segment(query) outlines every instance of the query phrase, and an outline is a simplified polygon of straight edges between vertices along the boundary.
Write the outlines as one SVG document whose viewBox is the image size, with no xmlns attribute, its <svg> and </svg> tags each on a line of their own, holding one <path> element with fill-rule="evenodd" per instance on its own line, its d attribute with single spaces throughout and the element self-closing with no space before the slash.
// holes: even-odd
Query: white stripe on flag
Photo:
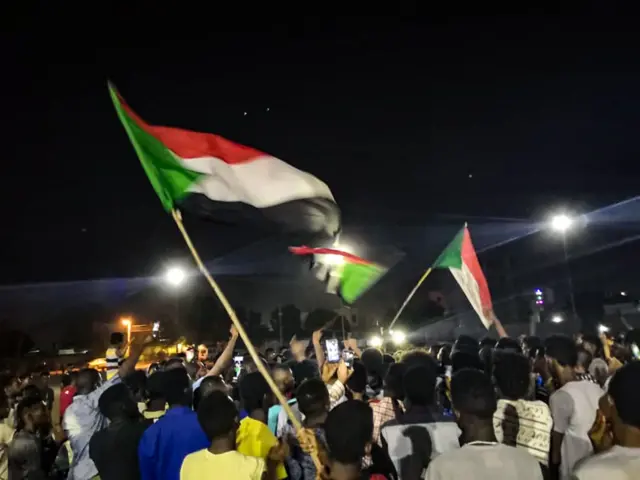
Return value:
<svg viewBox="0 0 640 480">
<path fill-rule="evenodd" d="M 478 285 L 474 277 L 463 261 L 461 269 L 454 268 L 450 268 L 451 273 L 458 283 L 468 299 L 471 305 L 478 315 L 485 327 L 488 330 L 493 322 L 484 314 Z"/>
</svg>

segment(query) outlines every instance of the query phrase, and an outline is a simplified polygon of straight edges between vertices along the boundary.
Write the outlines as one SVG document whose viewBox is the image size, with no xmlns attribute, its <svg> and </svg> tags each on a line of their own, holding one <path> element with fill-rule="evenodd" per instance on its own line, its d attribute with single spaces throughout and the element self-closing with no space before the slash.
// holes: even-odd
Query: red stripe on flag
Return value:
<svg viewBox="0 0 640 480">
<path fill-rule="evenodd" d="M 462 262 L 466 265 L 478 284 L 480 297 L 483 310 L 492 309 L 492 302 L 488 284 L 481 267 L 470 236 L 469 230 L 465 228 L 461 251 Z"/>
<path fill-rule="evenodd" d="M 131 109 L 123 98 L 117 94 L 123 108 L 132 119 L 145 131 L 157 139 L 176 155 L 185 159 L 211 156 L 218 158 L 231 165 L 251 162 L 255 158 L 269 155 L 253 148 L 241 145 L 214 134 L 197 132 L 170 127 L 157 126 L 149 125 L 143 120 Z"/>
<path fill-rule="evenodd" d="M 328 248 L 314 248 L 303 246 L 299 247 L 289 247 L 289 251 L 295 255 L 336 255 L 344 257 L 348 262 L 355 264 L 370 265 L 374 264 L 355 255 L 342 251 L 334 249 Z"/>
</svg>

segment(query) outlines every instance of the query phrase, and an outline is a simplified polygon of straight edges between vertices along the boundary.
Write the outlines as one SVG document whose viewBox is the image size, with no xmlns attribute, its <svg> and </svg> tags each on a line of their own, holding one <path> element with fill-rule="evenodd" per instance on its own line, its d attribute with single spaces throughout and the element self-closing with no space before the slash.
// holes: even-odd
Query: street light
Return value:
<svg viewBox="0 0 640 480">
<path fill-rule="evenodd" d="M 378 335 L 374 335 L 369 339 L 368 343 L 371 347 L 378 348 L 382 346 L 383 342 L 382 338 Z"/>
<path fill-rule="evenodd" d="M 559 324 L 563 322 L 564 320 L 564 318 L 560 315 L 553 315 L 551 318 L 552 323 Z"/>
<path fill-rule="evenodd" d="M 610 328 L 607 326 L 603 324 L 601 324 L 598 326 L 598 330 L 600 334 L 609 332 Z"/>
<path fill-rule="evenodd" d="M 185 282 L 186 278 L 186 274 L 183 268 L 177 267 L 171 267 L 166 271 L 165 275 L 165 279 L 166 283 L 173 287 L 177 288 L 181 286 Z"/>
<path fill-rule="evenodd" d="M 132 321 L 130 318 L 126 317 L 121 319 L 121 324 L 127 328 L 127 345 L 130 344 L 131 340 L 131 335 Z"/>
<path fill-rule="evenodd" d="M 400 345 L 404 344 L 406 340 L 406 335 L 405 333 L 401 331 L 394 330 L 390 332 L 391 334 L 391 338 L 394 344 L 399 346 Z"/>
<path fill-rule="evenodd" d="M 552 230 L 560 234 L 562 238 L 564 259 L 570 296 L 571 307 L 574 320 L 577 319 L 573 284 L 568 255 L 567 242 L 566 236 L 568 231 L 569 231 L 574 227 L 575 219 L 567 214 L 562 213 L 551 216 L 550 225 Z"/>
</svg>

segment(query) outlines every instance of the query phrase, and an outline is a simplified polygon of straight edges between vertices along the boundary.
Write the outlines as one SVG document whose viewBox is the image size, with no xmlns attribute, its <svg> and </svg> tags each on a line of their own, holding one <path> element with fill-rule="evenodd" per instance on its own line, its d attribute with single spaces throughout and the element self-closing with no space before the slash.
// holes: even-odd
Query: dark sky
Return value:
<svg viewBox="0 0 640 480">
<path fill-rule="evenodd" d="M 111 106 L 105 82 L 111 78 L 134 109 L 149 122 L 217 133 L 268 152 L 328 182 L 352 227 L 376 224 L 389 229 L 402 224 L 429 229 L 437 215 L 520 218 L 536 221 L 545 210 L 561 205 L 588 211 L 638 194 L 640 170 L 638 136 L 640 121 L 640 49 L 633 26 L 614 19 L 604 10 L 577 17 L 549 16 L 418 20 L 308 19 L 281 17 L 277 23 L 258 15 L 249 22 L 213 20 L 198 26 L 176 20 L 173 12 L 123 11 L 111 7 L 80 20 L 83 14 L 48 2 L 49 7 L 17 14 L 12 32 L 2 34 L 3 161 L 1 194 L 4 207 L 0 237 L 0 284 L 134 276 L 153 273 L 168 259 L 186 255 L 183 244 L 152 190 Z M 260 239 L 259 232 L 189 223 L 206 257 L 213 258 Z M 177 40 L 184 29 L 195 40 Z"/>
</svg>

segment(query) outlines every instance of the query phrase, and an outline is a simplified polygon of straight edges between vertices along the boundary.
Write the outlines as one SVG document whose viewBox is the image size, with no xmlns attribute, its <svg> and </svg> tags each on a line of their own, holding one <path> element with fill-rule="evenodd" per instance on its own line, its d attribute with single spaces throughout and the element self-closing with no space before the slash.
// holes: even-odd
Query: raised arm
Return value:
<svg viewBox="0 0 640 480">
<path fill-rule="evenodd" d="M 236 328 L 232 325 L 230 329 L 231 336 L 225 348 L 211 369 L 207 373 L 205 376 L 216 376 L 222 374 L 227 366 L 231 361 L 233 356 L 233 352 L 237 341 L 238 335 Z"/>
</svg>

